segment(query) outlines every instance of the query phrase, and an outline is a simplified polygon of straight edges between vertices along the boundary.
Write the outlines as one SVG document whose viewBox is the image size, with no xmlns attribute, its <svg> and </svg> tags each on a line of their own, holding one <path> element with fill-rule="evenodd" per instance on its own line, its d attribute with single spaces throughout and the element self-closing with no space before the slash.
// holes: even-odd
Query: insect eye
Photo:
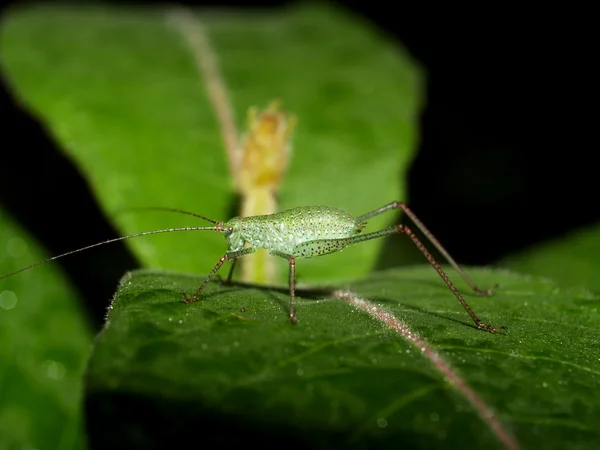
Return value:
<svg viewBox="0 0 600 450">
<path fill-rule="evenodd" d="M 229 226 L 231 227 L 228 227 L 225 231 L 225 232 L 227 235 L 231 235 L 233 232 L 233 227 Z"/>
</svg>

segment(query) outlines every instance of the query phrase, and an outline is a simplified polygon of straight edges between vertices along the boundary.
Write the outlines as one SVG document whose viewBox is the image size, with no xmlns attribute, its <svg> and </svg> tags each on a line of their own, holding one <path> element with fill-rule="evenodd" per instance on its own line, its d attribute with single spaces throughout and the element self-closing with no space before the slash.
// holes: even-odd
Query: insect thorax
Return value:
<svg viewBox="0 0 600 450">
<path fill-rule="evenodd" d="M 242 239 L 253 247 L 262 247 L 271 252 L 275 251 L 292 255 L 294 247 L 304 242 L 329 239 L 340 239 L 354 236 L 359 233 L 363 227 L 354 217 L 342 210 L 335 208 L 322 206 L 296 208 L 274 214 L 241 219 L 240 228 Z"/>
</svg>

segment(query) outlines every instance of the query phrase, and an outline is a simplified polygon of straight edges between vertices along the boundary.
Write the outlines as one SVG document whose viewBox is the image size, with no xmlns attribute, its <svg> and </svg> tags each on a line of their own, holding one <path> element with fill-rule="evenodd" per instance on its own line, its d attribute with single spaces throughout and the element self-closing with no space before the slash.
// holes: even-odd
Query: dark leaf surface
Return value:
<svg viewBox="0 0 600 450">
<path fill-rule="evenodd" d="M 442 374 L 434 361 L 400 335 L 366 313 L 322 291 L 301 291 L 298 306 L 299 323 L 293 327 L 287 319 L 287 289 L 270 290 L 249 286 L 226 287 L 211 282 L 202 300 L 190 305 L 181 303 L 179 290 L 193 291 L 203 278 L 141 270 L 125 277 L 93 355 L 88 376 L 88 398 L 116 414 L 110 421 L 120 430 L 127 426 L 117 411 L 130 405 L 154 405 L 139 416 L 147 440 L 154 432 L 166 439 L 200 432 L 207 439 L 234 439 L 225 430 L 246 430 L 245 437 L 277 440 L 280 432 L 305 446 L 337 445 L 345 448 L 405 442 L 423 448 L 442 445 L 454 448 L 502 448 L 501 443 L 452 379 Z M 429 267 L 380 272 L 349 286 L 353 292 L 392 313 L 424 338 L 494 412 L 507 431 L 525 448 L 595 448 L 598 442 L 600 367 L 598 298 L 583 290 L 564 290 L 549 282 L 498 271 L 474 270 L 474 276 L 482 285 L 500 283 L 501 287 L 489 298 L 466 296 L 481 319 L 509 327 L 509 334 L 492 335 L 475 329 L 464 311 Z M 164 418 L 159 428 L 146 426 L 157 415 Z M 182 415 L 166 412 L 181 408 Z M 152 410 L 152 418 L 143 414 Z"/>
</svg>

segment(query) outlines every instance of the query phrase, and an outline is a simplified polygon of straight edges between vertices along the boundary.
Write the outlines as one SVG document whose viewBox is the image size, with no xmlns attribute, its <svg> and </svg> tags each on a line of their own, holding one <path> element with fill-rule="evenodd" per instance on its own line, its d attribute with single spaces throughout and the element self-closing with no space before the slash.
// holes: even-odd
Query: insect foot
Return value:
<svg viewBox="0 0 600 450">
<path fill-rule="evenodd" d="M 192 303 L 197 301 L 198 299 L 196 296 L 188 297 L 185 292 L 180 292 L 181 297 L 182 295 L 183 301 L 183 302 L 188 303 Z"/>
<path fill-rule="evenodd" d="M 483 289 L 475 288 L 474 291 L 476 295 L 481 296 L 488 296 L 492 295 L 494 290 L 498 288 L 499 288 L 499 284 L 495 283 L 492 287 L 487 289 Z"/>
<path fill-rule="evenodd" d="M 508 331 L 508 327 L 504 326 L 500 326 L 498 327 L 479 322 L 477 325 L 477 329 L 487 331 L 493 334 L 495 334 L 499 331 Z"/>
</svg>

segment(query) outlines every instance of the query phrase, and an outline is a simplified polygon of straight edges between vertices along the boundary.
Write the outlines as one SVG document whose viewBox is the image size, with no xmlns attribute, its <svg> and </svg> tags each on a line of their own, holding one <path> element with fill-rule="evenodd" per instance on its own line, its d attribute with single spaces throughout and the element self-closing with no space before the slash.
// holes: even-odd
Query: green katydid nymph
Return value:
<svg viewBox="0 0 600 450">
<path fill-rule="evenodd" d="M 59 258 L 102 245 L 135 237 L 168 232 L 210 230 L 223 233 L 228 245 L 227 252 L 221 257 L 199 288 L 191 296 L 181 293 L 185 302 L 190 303 L 198 301 L 204 288 L 226 261 L 232 262 L 226 282 L 230 284 L 236 260 L 263 248 L 273 255 L 285 258 L 289 263 L 289 287 L 290 293 L 289 316 L 290 321 L 295 324 L 297 320 L 295 305 L 295 275 L 296 259 L 315 257 L 339 251 L 350 245 L 400 232 L 408 236 L 440 276 L 469 315 L 478 329 L 494 333 L 507 327 L 489 325 L 480 320 L 428 250 L 408 226 L 401 224 L 397 224 L 379 231 L 362 234 L 368 219 L 394 209 L 401 209 L 416 225 L 426 237 L 458 272 L 477 295 L 490 295 L 493 289 L 481 290 L 475 284 L 432 234 L 407 206 L 401 202 L 395 201 L 382 207 L 357 217 L 337 208 L 325 206 L 313 206 L 299 207 L 268 215 L 245 217 L 235 217 L 226 222 L 216 221 L 200 215 L 172 208 L 154 207 L 143 209 L 155 209 L 183 213 L 214 223 L 212 227 L 187 227 L 163 229 L 143 232 L 108 240 L 71 251 L 40 261 L 1 277 L 0 280 Z"/>
</svg>

